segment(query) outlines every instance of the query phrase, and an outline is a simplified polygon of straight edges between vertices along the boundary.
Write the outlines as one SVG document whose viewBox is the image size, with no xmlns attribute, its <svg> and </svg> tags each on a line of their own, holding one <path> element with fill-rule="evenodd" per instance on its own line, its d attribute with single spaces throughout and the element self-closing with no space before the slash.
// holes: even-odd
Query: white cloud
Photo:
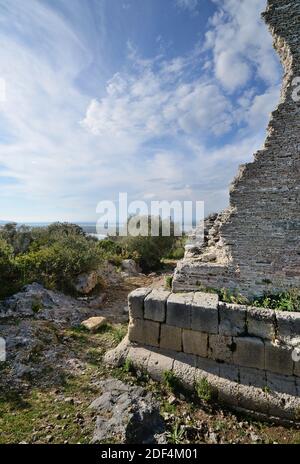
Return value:
<svg viewBox="0 0 300 464">
<path fill-rule="evenodd" d="M 216 135 L 221 135 L 227 132 L 232 128 L 231 103 L 221 92 L 219 87 L 205 79 L 196 77 L 192 82 L 184 82 L 181 77 L 190 65 L 190 60 L 187 61 L 182 57 L 170 62 L 152 63 L 140 68 L 139 72 L 117 74 L 108 82 L 106 96 L 99 100 L 93 100 L 89 106 L 83 125 L 94 134 L 105 136 L 121 137 L 126 134 L 142 141 L 158 136 L 184 133 L 191 134 L 198 130 L 198 136 L 211 134 Z M 200 58 L 196 56 L 194 61 L 199 62 Z"/>
<path fill-rule="evenodd" d="M 215 75 L 227 91 L 233 92 L 243 86 L 253 78 L 259 78 L 266 82 L 266 84 L 271 85 L 277 84 L 280 76 L 280 68 L 278 64 L 278 60 L 274 55 L 272 44 L 272 38 L 259 14 L 266 8 L 266 0 L 211 0 L 218 6 L 218 10 L 210 20 L 210 28 L 206 35 L 206 49 L 211 50 L 213 54 Z"/>
</svg>

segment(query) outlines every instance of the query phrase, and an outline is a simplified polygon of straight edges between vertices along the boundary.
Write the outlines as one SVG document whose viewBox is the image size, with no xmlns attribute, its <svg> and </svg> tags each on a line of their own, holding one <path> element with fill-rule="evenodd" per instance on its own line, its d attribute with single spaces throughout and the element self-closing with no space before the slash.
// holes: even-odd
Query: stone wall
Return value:
<svg viewBox="0 0 300 464">
<path fill-rule="evenodd" d="M 199 292 L 176 294 L 164 290 L 139 289 L 130 294 L 129 299 L 130 322 L 128 336 L 129 341 L 121 346 L 122 358 L 129 357 L 136 366 L 149 372 L 155 380 L 160 380 L 166 370 L 173 370 L 188 388 L 193 388 L 197 379 L 206 377 L 217 394 L 219 400 L 240 409 L 244 409 L 271 416 L 300 421 L 300 364 L 295 357 L 295 347 L 300 345 L 300 314 L 282 312 L 221 303 L 217 295 Z"/>
<path fill-rule="evenodd" d="M 202 286 L 219 288 L 226 287 L 248 296 L 277 292 L 292 287 L 300 287 L 300 124 L 300 102 L 291 97 L 295 88 L 293 80 L 300 75 L 300 0 L 268 0 L 267 9 L 263 16 L 267 23 L 274 39 L 274 46 L 280 57 L 284 70 L 284 76 L 280 102 L 277 108 L 272 114 L 264 147 L 254 155 L 254 162 L 241 166 L 231 187 L 229 208 L 217 217 L 204 250 L 187 254 L 186 258 L 177 266 L 172 291 L 196 291 Z"/>
</svg>

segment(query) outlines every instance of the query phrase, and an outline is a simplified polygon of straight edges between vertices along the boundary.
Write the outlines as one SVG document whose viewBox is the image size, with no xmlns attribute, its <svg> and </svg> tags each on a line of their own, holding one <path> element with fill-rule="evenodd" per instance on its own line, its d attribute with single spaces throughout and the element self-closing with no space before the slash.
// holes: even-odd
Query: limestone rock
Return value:
<svg viewBox="0 0 300 464">
<path fill-rule="evenodd" d="M 121 266 L 122 270 L 128 275 L 131 276 L 135 276 L 141 273 L 141 269 L 136 262 L 132 259 L 127 259 L 122 261 Z"/>
<path fill-rule="evenodd" d="M 81 323 L 84 327 L 93 332 L 105 324 L 106 324 L 107 320 L 105 317 L 92 317 L 86 320 Z"/>
<path fill-rule="evenodd" d="M 159 412 L 159 405 L 152 393 L 146 392 L 142 387 L 131 386 L 127 385 L 116 379 L 109 379 L 99 383 L 100 388 L 104 393 L 91 404 L 90 408 L 95 410 L 97 414 L 96 424 L 92 443 L 99 443 L 117 437 L 119 443 L 138 444 L 146 444 L 157 443 L 160 435 L 164 433 L 165 429 L 164 421 Z"/>
<path fill-rule="evenodd" d="M 91 293 L 99 283 L 99 277 L 96 271 L 92 271 L 94 272 L 86 273 L 82 274 L 77 277 L 75 283 L 74 282 L 74 287 L 77 293 L 84 295 L 87 295 Z"/>
</svg>

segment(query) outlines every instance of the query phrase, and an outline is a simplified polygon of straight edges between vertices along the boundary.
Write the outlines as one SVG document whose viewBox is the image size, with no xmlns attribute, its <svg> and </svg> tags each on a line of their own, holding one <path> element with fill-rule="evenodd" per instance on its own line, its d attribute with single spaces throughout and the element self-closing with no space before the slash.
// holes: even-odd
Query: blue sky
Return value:
<svg viewBox="0 0 300 464">
<path fill-rule="evenodd" d="M 205 200 L 206 213 L 224 208 L 228 203 L 228 186 L 240 164 L 251 160 L 254 152 L 262 146 L 269 114 L 278 103 L 282 70 L 272 46 L 271 37 L 259 15 L 265 9 L 266 0 L 27 0 L 0 0 L 0 81 L 5 83 L 5 98 L 0 98 L 0 219 L 23 222 L 64 220 L 73 221 L 92 221 L 97 219 L 96 206 L 100 200 L 116 200 L 119 192 L 127 192 L 131 200 Z"/>
</svg>

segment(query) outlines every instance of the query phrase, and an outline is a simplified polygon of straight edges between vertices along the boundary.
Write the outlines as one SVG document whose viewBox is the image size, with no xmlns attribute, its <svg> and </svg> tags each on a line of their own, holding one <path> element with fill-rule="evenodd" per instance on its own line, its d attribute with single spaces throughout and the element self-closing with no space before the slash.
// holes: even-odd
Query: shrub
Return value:
<svg viewBox="0 0 300 464">
<path fill-rule="evenodd" d="M 103 259 L 96 242 L 86 240 L 85 236 L 77 235 L 69 235 L 59 239 L 53 243 L 46 246 L 42 247 L 36 251 L 30 251 L 29 253 L 17 256 L 15 261 L 24 284 L 30 282 L 37 281 L 48 287 L 53 288 L 72 293 L 73 285 L 74 280 L 79 274 L 89 272 L 98 268 Z"/>
<path fill-rule="evenodd" d="M 4 239 L 13 249 L 13 253 L 16 254 L 25 253 L 28 249 L 33 240 L 31 228 L 24 226 L 18 228 L 16 223 L 9 223 L 1 227 L 0 232 L 0 238 Z"/>
<path fill-rule="evenodd" d="M 145 236 L 139 235 L 137 236 L 119 237 L 119 240 L 124 250 L 131 258 L 136 260 L 144 272 L 149 272 L 157 270 L 161 267 L 161 262 L 162 258 L 167 256 L 171 251 L 177 238 L 174 235 L 174 224 L 171 220 L 170 227 L 170 236 L 163 236 L 163 230 L 164 222 L 161 218 L 137 216 L 129 219 L 129 221 L 133 220 L 137 223 L 144 221 L 148 222 L 149 235 Z M 151 229 L 151 224 L 153 224 L 157 227 L 158 235 L 153 237 L 150 233 Z"/>
<path fill-rule="evenodd" d="M 13 248 L 7 241 L 0 237 L 0 278 L 1 282 L 0 291 L 0 299 L 8 295 L 13 293 L 19 289 L 18 282 L 18 275 L 16 267 L 14 261 Z"/>
<path fill-rule="evenodd" d="M 116 266 L 121 266 L 122 261 L 129 258 L 133 259 L 137 259 L 137 254 L 130 254 L 124 245 L 120 242 L 109 239 L 105 239 L 98 242 L 97 246 L 102 254 L 103 258 Z"/>
</svg>

